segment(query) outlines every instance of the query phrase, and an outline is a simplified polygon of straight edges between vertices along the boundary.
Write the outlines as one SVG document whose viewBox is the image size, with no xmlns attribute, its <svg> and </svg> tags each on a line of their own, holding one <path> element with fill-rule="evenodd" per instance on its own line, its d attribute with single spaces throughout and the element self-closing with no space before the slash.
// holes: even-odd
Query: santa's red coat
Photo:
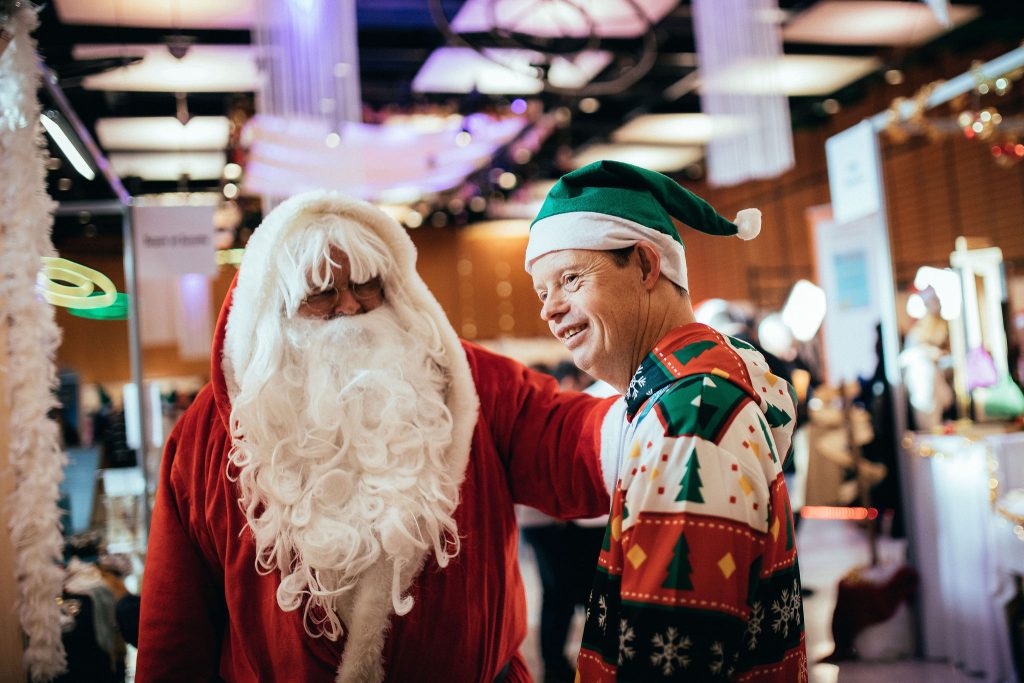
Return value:
<svg viewBox="0 0 1024 683">
<path fill-rule="evenodd" d="M 382 657 L 388 681 L 490 681 L 510 661 L 507 682 L 531 680 L 518 651 L 527 629 L 525 598 L 517 560 L 517 531 L 512 504 L 521 502 L 563 519 L 605 514 L 610 506 L 598 462 L 598 427 L 611 402 L 558 392 L 554 380 L 469 343 L 464 345 L 481 404 L 459 505 L 454 515 L 462 540 L 461 553 L 442 570 L 431 555 L 411 589 L 416 604 L 406 617 L 393 617 Z M 230 441 L 226 427 L 229 402 L 221 365 L 227 307 L 225 303 L 214 343 L 211 381 L 177 424 L 166 446 L 153 515 L 142 592 L 137 681 L 334 681 L 344 643 L 306 635 L 300 610 L 284 613 L 275 600 L 279 574 L 259 575 L 254 567 L 254 543 L 238 504 L 236 486 L 225 477 Z"/>
</svg>

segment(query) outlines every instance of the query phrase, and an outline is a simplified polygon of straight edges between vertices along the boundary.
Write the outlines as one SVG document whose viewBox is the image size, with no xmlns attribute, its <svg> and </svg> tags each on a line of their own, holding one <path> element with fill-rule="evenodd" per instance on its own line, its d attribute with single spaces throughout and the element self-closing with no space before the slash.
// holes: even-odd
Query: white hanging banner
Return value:
<svg viewBox="0 0 1024 683">
<path fill-rule="evenodd" d="M 140 326 L 142 346 L 149 347 L 175 344 L 176 338 L 175 298 L 170 294 L 176 290 L 176 280 L 169 278 L 155 278 L 148 276 L 139 281 L 138 293 Z"/>
<path fill-rule="evenodd" d="M 835 223 L 841 225 L 881 211 L 883 207 L 881 178 L 880 173 L 881 166 L 876 135 L 869 120 L 865 120 L 826 140 L 827 168 L 832 208 Z"/>
<path fill-rule="evenodd" d="M 176 284 L 175 305 L 176 336 L 179 354 L 183 359 L 202 360 L 210 356 L 214 322 L 216 317 L 213 309 L 210 279 L 201 275 L 189 274 L 179 278 Z"/>
<path fill-rule="evenodd" d="M 713 136 L 706 146 L 708 181 L 713 186 L 731 186 L 751 179 L 774 178 L 795 165 L 788 98 L 782 86 L 778 64 L 783 54 L 778 0 L 693 0 L 692 9 L 701 80 L 701 110 L 716 120 L 740 120 L 743 128 L 728 135 Z M 745 86 L 738 88 L 723 87 L 729 73 L 743 74 Z"/>
<path fill-rule="evenodd" d="M 133 206 L 133 228 L 135 239 L 137 274 L 140 279 L 169 278 L 191 273 L 213 276 L 216 272 L 214 237 L 214 205 L 196 206 L 144 206 Z"/>
<path fill-rule="evenodd" d="M 827 307 L 823 330 L 823 344 L 826 360 L 828 382 L 835 384 L 873 375 L 878 362 L 874 329 L 881 320 L 883 307 L 881 285 L 884 275 L 885 245 L 887 241 L 886 226 L 880 213 L 876 212 L 850 223 L 840 224 L 821 215 L 813 219 L 817 281 L 826 293 Z M 859 330 L 859 334 L 850 334 L 850 330 Z"/>
</svg>

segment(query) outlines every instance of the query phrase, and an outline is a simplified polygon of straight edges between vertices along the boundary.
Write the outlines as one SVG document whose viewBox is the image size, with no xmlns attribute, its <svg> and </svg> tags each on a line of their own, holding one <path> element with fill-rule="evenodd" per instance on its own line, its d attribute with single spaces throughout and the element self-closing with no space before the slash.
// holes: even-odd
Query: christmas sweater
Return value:
<svg viewBox="0 0 1024 683">
<path fill-rule="evenodd" d="M 621 406 L 625 416 L 614 430 L 604 427 L 603 445 L 618 439 L 617 476 L 610 517 L 592 588 L 576 681 L 737 681 L 803 683 L 807 678 L 803 612 L 792 516 L 781 467 L 790 454 L 796 395 L 787 382 L 771 374 L 763 357 L 751 346 L 695 322 L 674 329 L 659 342 L 635 372 Z"/>
</svg>

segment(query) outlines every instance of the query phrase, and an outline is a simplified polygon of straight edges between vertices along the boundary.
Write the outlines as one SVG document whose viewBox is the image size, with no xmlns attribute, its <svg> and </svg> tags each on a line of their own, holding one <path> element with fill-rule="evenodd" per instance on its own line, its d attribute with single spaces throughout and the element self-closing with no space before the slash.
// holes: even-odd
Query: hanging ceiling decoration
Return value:
<svg viewBox="0 0 1024 683">
<path fill-rule="evenodd" d="M 971 71 L 976 85 L 974 89 L 950 100 L 949 105 L 952 116 L 927 116 L 928 104 L 933 92 L 945 82 L 940 80 L 924 84 L 911 98 L 899 97 L 894 99 L 886 113 L 887 122 L 882 132 L 890 143 L 901 144 L 915 136 L 923 136 L 931 142 L 938 142 L 949 136 L 961 135 L 966 139 L 987 145 L 995 163 L 1004 168 L 1010 168 L 1024 161 L 1024 117 L 1018 115 L 1004 116 L 993 102 L 991 96 L 1002 97 L 1011 91 L 1015 82 L 1024 78 L 1024 67 L 988 79 L 981 70 L 982 63 L 976 61 L 972 65 Z M 900 112 L 909 102 L 913 109 L 905 119 Z"/>
<path fill-rule="evenodd" d="M 710 139 L 707 146 L 707 166 L 709 183 L 721 186 L 734 185 L 748 180 L 775 177 L 795 165 L 789 105 L 777 71 L 761 70 L 756 89 L 731 86 L 737 72 L 751 74 L 758 65 L 775 62 L 782 56 L 782 41 L 778 24 L 779 8 L 776 0 L 693 0 L 695 33 L 701 74 L 701 106 L 704 113 L 714 117 L 740 118 L 745 123 L 736 134 Z M 740 78 L 744 85 L 749 80 Z"/>
<path fill-rule="evenodd" d="M 446 15 L 442 0 L 430 0 L 430 9 L 436 25 L 446 38 L 450 47 L 470 48 L 481 58 L 494 64 L 511 78 L 534 79 L 544 91 L 581 97 L 621 93 L 641 79 L 654 65 L 659 51 L 654 25 L 678 4 L 678 0 L 654 0 L 647 2 L 632 0 L 600 0 L 584 3 L 567 0 L 540 2 L 533 0 L 468 0 L 451 21 Z M 583 83 L 561 83 L 559 73 L 567 62 L 573 64 L 586 55 L 599 52 L 603 38 L 630 39 L 639 46 L 629 54 L 615 53 L 608 69 L 600 69 Z"/>
<path fill-rule="evenodd" d="M 500 116 L 478 113 L 464 118 L 458 117 L 442 130 L 416 130 L 416 124 L 382 125 L 348 122 L 334 129 L 322 121 L 302 120 L 291 121 L 259 115 L 252 120 L 246 132 L 249 155 L 243 187 L 247 192 L 279 196 L 312 189 L 335 189 L 363 199 L 412 202 L 426 194 L 444 191 L 457 186 L 470 174 L 487 165 L 496 151 L 516 138 L 528 124 L 523 116 Z"/>
</svg>

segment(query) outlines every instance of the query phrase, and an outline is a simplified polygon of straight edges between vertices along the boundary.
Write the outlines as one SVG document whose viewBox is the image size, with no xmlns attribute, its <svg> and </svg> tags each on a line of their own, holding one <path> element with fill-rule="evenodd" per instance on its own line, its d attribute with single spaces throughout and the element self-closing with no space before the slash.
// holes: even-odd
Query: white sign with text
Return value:
<svg viewBox="0 0 1024 683">
<path fill-rule="evenodd" d="M 865 120 L 828 139 L 826 143 L 827 168 L 833 215 L 836 223 L 842 225 L 881 211 L 883 206 L 883 200 L 877 137 L 869 121 Z"/>
<path fill-rule="evenodd" d="M 216 272 L 214 237 L 213 205 L 201 206 L 133 206 L 133 228 L 135 239 L 137 274 L 140 279 L 169 278 L 191 273 L 213 276 Z"/>
</svg>

